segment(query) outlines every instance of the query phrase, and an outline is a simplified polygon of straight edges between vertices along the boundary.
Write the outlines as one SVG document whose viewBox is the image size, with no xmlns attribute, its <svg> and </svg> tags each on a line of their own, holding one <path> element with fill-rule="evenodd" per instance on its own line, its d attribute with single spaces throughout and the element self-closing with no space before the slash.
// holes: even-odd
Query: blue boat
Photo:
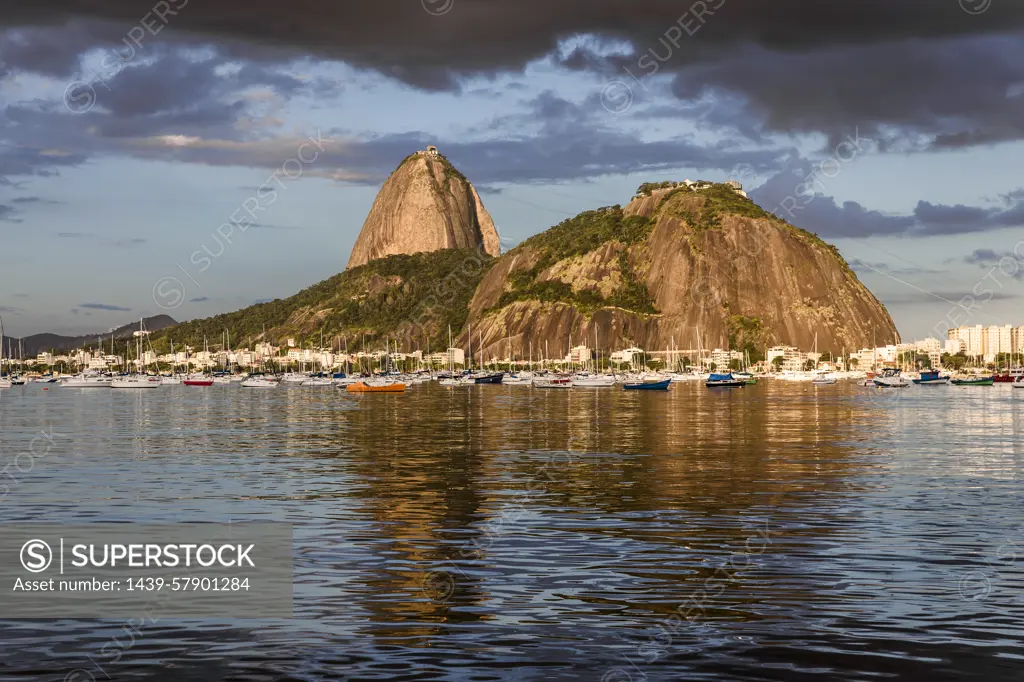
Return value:
<svg viewBox="0 0 1024 682">
<path fill-rule="evenodd" d="M 624 383 L 624 390 L 668 390 L 671 382 L 670 378 L 665 380 L 654 382 L 640 382 Z"/>
<path fill-rule="evenodd" d="M 479 375 L 475 377 L 475 384 L 501 384 L 504 373 L 499 372 L 483 375 Z"/>
<path fill-rule="evenodd" d="M 912 382 L 917 385 L 935 385 L 940 384 L 944 385 L 949 383 L 949 377 L 941 376 L 938 370 L 921 370 L 919 379 L 912 379 Z"/>
<path fill-rule="evenodd" d="M 735 388 L 745 386 L 747 381 L 735 378 L 731 373 L 725 374 L 721 374 L 711 373 L 705 383 L 706 387 L 711 388 L 721 387 L 728 388 Z"/>
</svg>

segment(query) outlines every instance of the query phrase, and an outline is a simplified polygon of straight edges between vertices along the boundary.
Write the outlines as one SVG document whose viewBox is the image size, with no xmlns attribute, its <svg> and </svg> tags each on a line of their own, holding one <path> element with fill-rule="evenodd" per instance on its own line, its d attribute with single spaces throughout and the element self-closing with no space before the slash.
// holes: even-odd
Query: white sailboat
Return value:
<svg viewBox="0 0 1024 682">
<path fill-rule="evenodd" d="M 263 375 L 253 375 L 248 377 L 240 383 L 240 386 L 247 388 L 276 388 L 278 385 L 278 381 Z"/>
<path fill-rule="evenodd" d="M 141 347 L 144 329 L 142 320 L 140 318 L 140 334 L 137 341 L 137 360 L 139 364 L 139 372 L 131 374 L 114 377 L 110 384 L 110 388 L 125 389 L 150 388 L 156 388 L 160 386 L 163 379 L 159 376 L 153 376 L 142 373 L 143 366 L 142 361 L 142 352 Z"/>
<path fill-rule="evenodd" d="M 582 371 L 575 374 L 572 379 L 572 386 L 590 388 L 609 387 L 614 386 L 616 382 L 614 376 L 609 374 L 602 374 L 596 371 L 596 366 L 594 366 L 595 372 Z M 598 343 L 597 329 L 595 324 L 595 354 Z M 571 356 L 571 341 L 570 343 L 570 358 Z"/>
<path fill-rule="evenodd" d="M 2 317 L 0 317 L 0 389 L 7 388 L 11 388 L 13 384 L 10 378 L 3 375 L 3 343 L 4 335 L 2 323 Z"/>
</svg>

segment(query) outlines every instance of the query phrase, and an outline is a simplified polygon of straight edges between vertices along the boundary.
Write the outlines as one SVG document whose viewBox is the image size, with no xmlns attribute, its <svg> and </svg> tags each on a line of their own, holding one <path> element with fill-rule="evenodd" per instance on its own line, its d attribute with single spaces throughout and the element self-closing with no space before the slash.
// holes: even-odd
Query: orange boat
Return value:
<svg viewBox="0 0 1024 682">
<path fill-rule="evenodd" d="M 346 387 L 346 392 L 404 392 L 406 387 L 404 383 L 398 382 L 382 384 L 368 384 L 362 380 L 351 384 Z"/>
</svg>

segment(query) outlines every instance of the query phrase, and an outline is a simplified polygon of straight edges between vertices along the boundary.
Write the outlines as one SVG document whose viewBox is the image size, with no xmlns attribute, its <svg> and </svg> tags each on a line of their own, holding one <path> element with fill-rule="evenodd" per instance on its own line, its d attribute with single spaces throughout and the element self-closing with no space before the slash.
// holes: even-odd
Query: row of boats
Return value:
<svg viewBox="0 0 1024 682">
<path fill-rule="evenodd" d="M 524 371 L 519 373 L 489 372 L 393 374 L 364 376 L 360 375 L 287 373 L 279 375 L 261 373 L 248 375 L 227 373 L 175 375 L 143 374 L 115 374 L 88 372 L 62 377 L 28 377 L 21 380 L 5 379 L 0 388 L 29 383 L 55 383 L 72 388 L 152 389 L 169 385 L 205 387 L 221 384 L 237 384 L 244 388 L 273 388 L 283 385 L 314 387 L 336 386 L 351 392 L 401 392 L 408 386 L 436 380 L 443 386 L 460 386 L 486 384 L 527 385 L 539 388 L 565 389 L 570 388 L 594 388 L 620 386 L 625 390 L 668 390 L 672 383 L 683 381 L 704 381 L 708 387 L 740 387 L 757 382 L 756 376 L 746 373 L 703 375 L 699 374 L 623 373 L 609 374 L 585 372 L 570 374 Z"/>
<path fill-rule="evenodd" d="M 738 388 L 757 383 L 759 377 L 746 372 L 714 373 L 594 373 L 585 371 L 572 374 L 545 372 L 489 372 L 437 373 L 423 372 L 407 374 L 359 375 L 290 372 L 282 374 L 236 374 L 230 373 L 171 375 L 145 374 L 113 374 L 86 372 L 71 376 L 0 377 L 0 388 L 35 383 L 56 383 L 71 388 L 150 389 L 168 385 L 206 387 L 221 384 L 237 384 L 245 388 L 273 388 L 283 385 L 343 388 L 350 392 L 401 392 L 411 385 L 438 380 L 440 385 L 449 387 L 484 384 L 523 385 L 547 389 L 594 388 L 620 386 L 625 390 L 667 390 L 675 382 L 701 381 L 709 388 Z M 902 388 L 912 385 L 986 386 L 1002 382 L 1011 383 L 1014 388 L 1024 388 L 1024 371 L 1013 374 L 1010 382 L 999 375 L 975 376 L 948 376 L 937 370 L 924 370 L 908 378 L 899 369 L 888 368 L 879 373 L 860 374 L 859 385 L 880 388 Z M 772 375 L 775 380 L 809 382 L 816 385 L 831 385 L 853 377 L 846 373 L 813 372 L 785 373 Z"/>
<path fill-rule="evenodd" d="M 1008 381 L 997 375 L 970 375 L 954 376 L 944 375 L 938 370 L 922 370 L 917 377 L 908 378 L 902 375 L 899 369 L 887 368 L 879 375 L 871 375 L 863 380 L 862 385 L 883 388 L 905 388 L 912 384 L 925 386 L 936 385 L 977 386 L 990 386 L 996 383 L 1008 383 L 1015 388 L 1024 388 L 1024 373 L 1018 373 Z"/>
</svg>

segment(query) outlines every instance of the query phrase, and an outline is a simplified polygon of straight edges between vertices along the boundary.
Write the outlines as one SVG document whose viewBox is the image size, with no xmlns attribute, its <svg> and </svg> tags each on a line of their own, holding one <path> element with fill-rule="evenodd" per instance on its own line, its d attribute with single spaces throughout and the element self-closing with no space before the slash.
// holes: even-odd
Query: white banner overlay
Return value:
<svg viewBox="0 0 1024 682">
<path fill-rule="evenodd" d="M 252 523 L 206 523 L 152 524 L 109 523 L 76 525 L 28 524 L 11 525 L 0 528 L 0 612 L 7 618 L 114 618 L 147 615 L 166 618 L 263 618 L 292 617 L 293 559 L 293 532 L 290 524 L 260 522 Z"/>
</svg>

